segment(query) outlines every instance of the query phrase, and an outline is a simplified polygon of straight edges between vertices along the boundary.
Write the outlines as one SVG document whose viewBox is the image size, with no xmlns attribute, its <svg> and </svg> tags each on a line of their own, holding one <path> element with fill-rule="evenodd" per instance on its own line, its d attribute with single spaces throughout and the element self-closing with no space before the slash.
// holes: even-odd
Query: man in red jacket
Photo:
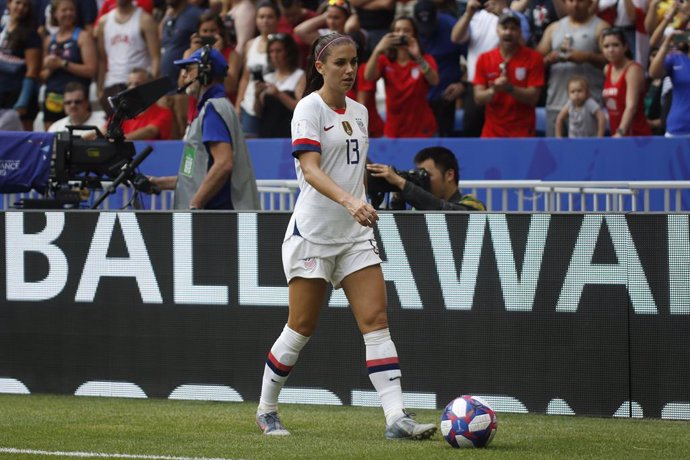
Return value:
<svg viewBox="0 0 690 460">
<path fill-rule="evenodd" d="M 523 43 L 519 17 L 509 9 L 500 16 L 497 28 L 499 39 L 499 47 L 478 56 L 474 81 L 474 97 L 477 104 L 486 106 L 485 123 L 480 137 L 535 137 L 535 110 L 544 82 L 544 66 L 541 54 L 527 47 Z"/>
</svg>

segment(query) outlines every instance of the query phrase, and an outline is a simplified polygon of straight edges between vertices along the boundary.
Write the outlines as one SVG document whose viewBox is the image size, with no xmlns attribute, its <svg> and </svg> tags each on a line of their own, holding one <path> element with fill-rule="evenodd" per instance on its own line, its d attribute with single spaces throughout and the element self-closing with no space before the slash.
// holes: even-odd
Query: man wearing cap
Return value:
<svg viewBox="0 0 690 460">
<path fill-rule="evenodd" d="M 424 52 L 432 55 L 438 64 L 439 84 L 430 88 L 428 94 L 428 100 L 437 122 L 438 128 L 438 134 L 442 137 L 452 136 L 454 132 L 455 102 L 464 90 L 464 85 L 460 83 L 461 75 L 459 61 L 463 46 L 452 42 L 450 38 L 451 32 L 456 21 L 454 17 L 446 13 L 438 12 L 436 4 L 431 0 L 420 0 L 414 5 L 413 18 L 419 34 L 419 41 Z"/>
<path fill-rule="evenodd" d="M 499 17 L 497 28 L 499 47 L 480 55 L 477 61 L 474 83 L 474 95 L 477 105 L 486 106 L 485 122 L 482 131 L 481 137 L 533 137 L 535 133 L 535 107 L 539 99 L 541 89 L 544 84 L 544 63 L 541 54 L 523 45 L 521 37 L 521 19 L 513 12 L 508 10 Z"/>
<path fill-rule="evenodd" d="M 198 104 L 198 114 L 188 128 L 184 138 L 184 147 L 178 176 L 152 178 L 151 182 L 163 189 L 175 189 L 174 209 L 251 210 L 259 209 L 258 195 L 255 177 L 243 134 L 234 108 L 226 96 L 223 82 L 227 72 L 227 63 L 219 51 L 208 46 L 204 46 L 185 59 L 175 61 L 176 65 L 182 68 L 182 77 L 186 94 L 197 96 Z"/>
<path fill-rule="evenodd" d="M 451 33 L 451 40 L 456 43 L 467 43 L 467 82 L 471 84 L 474 80 L 476 64 L 479 55 L 496 47 L 499 41 L 496 31 L 499 16 L 509 8 L 509 0 L 468 0 L 465 12 L 455 24 Z M 464 104 L 463 135 L 467 137 L 476 137 L 480 135 L 484 119 L 484 112 L 483 107 L 477 107 L 474 102 L 473 92 L 468 89 L 465 93 Z M 519 14 L 524 34 L 529 34 L 529 25 L 526 18 Z M 528 36 L 524 35 L 523 39 L 528 40 Z"/>
</svg>

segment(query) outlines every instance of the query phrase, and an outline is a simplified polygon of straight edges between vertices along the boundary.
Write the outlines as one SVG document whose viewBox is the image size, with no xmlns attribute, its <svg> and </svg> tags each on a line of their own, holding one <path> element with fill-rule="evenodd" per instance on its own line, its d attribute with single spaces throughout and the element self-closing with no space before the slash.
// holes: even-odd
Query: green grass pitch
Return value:
<svg viewBox="0 0 690 460">
<path fill-rule="evenodd" d="M 384 424 L 382 412 L 377 408 L 289 405 L 281 405 L 282 419 L 293 435 L 286 437 L 269 437 L 261 435 L 254 423 L 255 403 L 223 403 L 150 399 L 127 399 L 40 395 L 0 395 L 0 458 L 69 458 L 38 454 L 7 452 L 9 448 L 50 452 L 86 452 L 114 458 L 113 454 L 238 459 L 454 459 L 462 458 L 499 459 L 605 458 L 674 459 L 690 458 L 690 422 L 678 421 L 527 415 L 498 413 L 498 433 L 487 449 L 457 450 L 449 447 L 439 433 L 430 441 L 388 441 L 383 438 Z M 440 411 L 419 410 L 416 419 L 439 424 Z"/>
</svg>

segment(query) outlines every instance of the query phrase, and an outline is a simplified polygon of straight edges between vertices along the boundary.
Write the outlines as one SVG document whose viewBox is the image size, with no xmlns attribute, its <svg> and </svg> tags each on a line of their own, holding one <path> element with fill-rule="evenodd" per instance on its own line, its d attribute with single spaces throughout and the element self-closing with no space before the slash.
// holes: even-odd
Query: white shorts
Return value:
<svg viewBox="0 0 690 460">
<path fill-rule="evenodd" d="M 352 243 L 326 244 L 312 243 L 297 235 L 293 235 L 283 243 L 282 248 L 283 265 L 288 284 L 294 277 L 309 278 L 321 278 L 331 283 L 335 289 L 339 289 L 343 279 L 350 274 L 369 266 L 380 264 L 379 250 L 375 239 Z"/>
</svg>

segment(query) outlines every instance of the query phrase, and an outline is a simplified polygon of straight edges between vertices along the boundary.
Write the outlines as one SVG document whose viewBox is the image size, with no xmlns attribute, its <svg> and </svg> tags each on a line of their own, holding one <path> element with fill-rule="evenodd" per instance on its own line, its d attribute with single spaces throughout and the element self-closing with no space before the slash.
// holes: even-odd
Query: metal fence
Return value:
<svg viewBox="0 0 690 460">
<path fill-rule="evenodd" d="M 629 181 L 566 182 L 531 180 L 472 180 L 458 183 L 464 193 L 471 193 L 484 202 L 488 211 L 501 212 L 515 211 L 534 212 L 637 212 L 642 211 L 677 212 L 690 210 L 690 181 Z M 258 186 L 262 211 L 291 211 L 294 207 L 299 190 L 297 180 L 258 180 Z M 121 186 L 117 193 L 103 203 L 100 209 L 120 209 L 129 207 L 139 198 L 144 209 L 157 210 L 172 209 L 173 193 L 167 190 L 157 196 L 133 197 L 131 189 Z M 42 197 L 34 191 L 27 193 L 2 195 L 2 209 L 13 209 L 24 198 L 34 199 Z M 83 206 L 96 200 L 103 192 L 95 189 Z"/>
</svg>

